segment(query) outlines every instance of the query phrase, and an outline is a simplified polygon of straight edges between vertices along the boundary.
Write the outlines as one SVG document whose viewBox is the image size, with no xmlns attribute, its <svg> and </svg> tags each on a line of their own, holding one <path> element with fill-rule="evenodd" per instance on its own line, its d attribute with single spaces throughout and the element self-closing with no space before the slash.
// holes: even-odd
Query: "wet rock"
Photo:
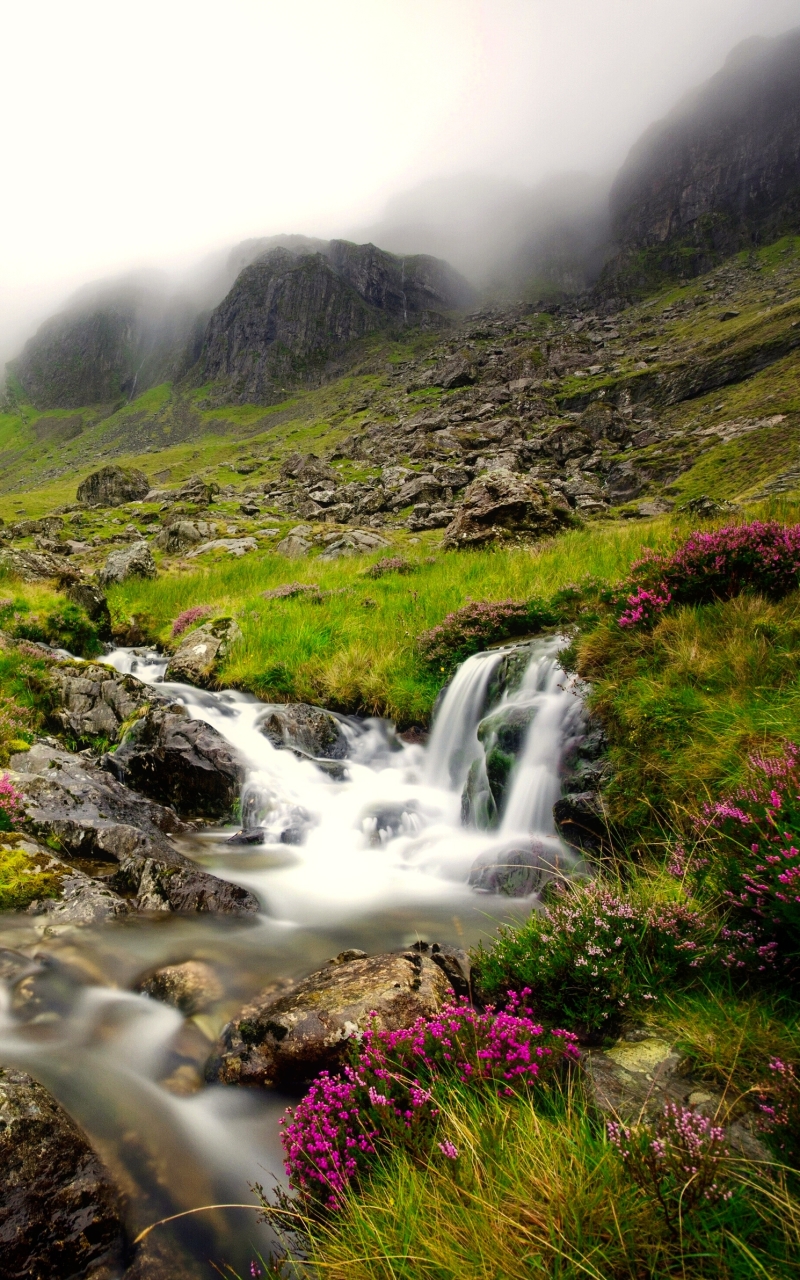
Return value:
<svg viewBox="0 0 800 1280">
<path fill-rule="evenodd" d="M 418 1016 L 434 1014 L 444 1002 L 449 985 L 445 971 L 428 956 L 412 950 L 404 954 L 382 954 L 329 965 L 296 984 L 290 992 L 276 997 L 271 990 L 248 1005 L 224 1028 L 206 1072 L 207 1080 L 230 1084 L 301 1086 L 323 1069 L 335 1069 L 346 1059 L 351 1040 L 368 1028 L 392 1030 L 411 1025 Z"/>
<path fill-rule="evenodd" d="M 62 859 L 78 866 L 86 859 L 95 876 L 102 867 L 108 888 L 128 898 L 136 910 L 191 912 L 253 913 L 258 910 L 257 899 L 247 891 L 203 871 L 174 847 L 169 836 L 188 833 L 189 829 L 173 811 L 136 794 L 91 762 L 39 742 L 28 753 L 12 756 L 9 773 L 12 783 L 23 795 L 25 811 L 22 827 L 57 850 Z"/>
<path fill-rule="evenodd" d="M 62 663 L 52 668 L 50 675 L 53 705 L 48 717 L 51 728 L 80 743 L 102 738 L 110 742 L 117 742 L 121 725 L 143 707 L 159 699 L 159 694 L 131 675 L 124 675 L 98 663 Z"/>
<path fill-rule="evenodd" d="M 100 586 L 108 586 L 121 583 L 133 577 L 154 578 L 157 572 L 155 561 L 147 543 L 142 541 L 110 553 L 103 568 L 98 572 L 97 579 Z"/>
<path fill-rule="evenodd" d="M 562 865 L 558 855 L 547 851 L 539 841 L 532 840 L 528 845 L 496 850 L 488 850 L 476 858 L 470 870 L 468 883 L 475 891 L 515 898 L 526 897 L 539 892 L 550 879 L 566 874 L 567 866 Z"/>
<path fill-rule="evenodd" d="M 191 960 L 180 964 L 165 966 L 142 979 L 136 985 L 136 990 L 178 1010 L 188 1017 L 206 1010 L 223 996 L 224 990 L 219 978 L 213 968 L 204 961 Z"/>
<path fill-rule="evenodd" d="M 522 537 L 529 539 L 550 536 L 572 521 L 567 505 L 558 505 L 541 486 L 502 469 L 477 478 L 466 490 L 463 505 L 445 532 L 444 546 L 461 548 L 484 545 L 489 542 Z"/>
<path fill-rule="evenodd" d="M 221 818 L 229 814 L 238 798 L 240 785 L 244 778 L 244 766 L 237 753 L 216 729 L 202 721 L 192 719 L 181 704 L 151 706 L 127 728 L 117 751 L 104 757 L 103 764 L 118 780 L 161 804 L 170 805 L 181 815 Z"/>
<path fill-rule="evenodd" d="M 592 854 L 608 851 L 612 845 L 611 831 L 600 794 L 594 790 L 565 794 L 554 804 L 553 815 L 557 831 L 564 841 L 573 848 Z"/>
<path fill-rule="evenodd" d="M 26 908 L 27 914 L 47 917 L 48 926 L 79 926 L 100 924 L 112 918 L 128 914 L 130 907 L 128 902 L 103 881 L 57 857 L 51 850 L 29 836 L 9 832 L 0 843 L 0 849 L 11 846 L 15 852 L 24 854 L 28 858 L 31 874 L 46 873 L 50 889 L 57 885 L 57 892 L 52 896 L 46 896 L 32 901 Z"/>
<path fill-rule="evenodd" d="M 23 1072 L 4 1066 L 0 1071 L 0 1165 L 4 1171 L 0 1186 L 0 1250 L 3 1275 L 21 1280 L 76 1280 L 105 1266 L 115 1275 L 124 1263 L 127 1247 L 119 1197 L 110 1177 L 83 1133 L 45 1088 Z"/>
<path fill-rule="evenodd" d="M 233 619 L 224 617 L 202 625 L 186 635 L 171 658 L 165 673 L 165 680 L 188 683 L 201 687 L 213 686 L 218 668 L 226 658 L 232 645 L 241 638 L 241 630 Z"/>
<path fill-rule="evenodd" d="M 80 573 L 71 566 L 67 557 L 46 552 L 36 552 L 7 548 L 0 551 L 0 568 L 9 574 L 30 582 L 41 580 L 54 579 L 67 582 L 80 580 Z"/>
<path fill-rule="evenodd" d="M 87 476 L 78 487 L 76 498 L 78 503 L 88 506 L 114 507 L 145 498 L 150 490 L 150 483 L 144 473 L 134 468 L 124 468 L 112 463 Z"/>
<path fill-rule="evenodd" d="M 277 748 L 287 748 L 308 757 L 334 761 L 341 760 L 347 756 L 349 747 L 348 740 L 340 721 L 331 712 L 303 703 L 290 704 L 275 704 L 266 706 L 257 724 L 259 731 Z"/>
</svg>

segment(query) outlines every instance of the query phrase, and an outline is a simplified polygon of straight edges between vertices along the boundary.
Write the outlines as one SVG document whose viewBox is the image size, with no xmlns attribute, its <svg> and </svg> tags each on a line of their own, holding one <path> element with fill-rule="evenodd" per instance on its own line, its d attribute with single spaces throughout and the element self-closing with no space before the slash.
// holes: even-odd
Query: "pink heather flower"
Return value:
<svg viewBox="0 0 800 1280">
<path fill-rule="evenodd" d="M 199 621 L 213 612 L 210 606 L 195 606 L 184 611 L 174 620 L 171 633 L 173 638 L 176 638 Z"/>
<path fill-rule="evenodd" d="M 453 1143 L 449 1141 L 444 1141 L 437 1144 L 441 1153 L 449 1159 L 454 1160 L 458 1158 L 459 1152 Z"/>
</svg>

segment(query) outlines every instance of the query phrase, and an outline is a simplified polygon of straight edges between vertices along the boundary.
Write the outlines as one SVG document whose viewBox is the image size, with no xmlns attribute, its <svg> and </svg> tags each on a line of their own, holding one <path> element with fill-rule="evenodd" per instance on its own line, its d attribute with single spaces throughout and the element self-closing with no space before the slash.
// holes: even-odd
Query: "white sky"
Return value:
<svg viewBox="0 0 800 1280">
<path fill-rule="evenodd" d="M 2 0 L 0 98 L 3 140 L 0 188 L 0 358 L 6 358 L 34 323 L 79 283 L 144 263 L 184 266 L 210 250 L 250 236 L 292 231 L 328 236 L 377 219 L 386 197 L 432 176 L 478 170 L 527 182 L 561 169 L 605 170 L 617 166 L 644 126 L 664 113 L 680 94 L 718 69 L 731 46 L 750 34 L 774 34 L 800 23 L 799 0 L 138 0 Z"/>
</svg>

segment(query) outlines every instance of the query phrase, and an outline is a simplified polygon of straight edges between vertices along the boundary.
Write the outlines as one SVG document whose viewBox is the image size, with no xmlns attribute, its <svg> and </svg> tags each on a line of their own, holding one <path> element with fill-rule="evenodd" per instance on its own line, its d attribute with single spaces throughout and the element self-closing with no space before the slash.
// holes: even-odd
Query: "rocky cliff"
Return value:
<svg viewBox="0 0 800 1280">
<path fill-rule="evenodd" d="M 694 276 L 739 249 L 775 239 L 783 233 L 800 229 L 800 33 L 800 29 L 771 40 L 755 37 L 734 49 L 720 72 L 646 132 L 632 150 L 615 181 L 611 193 L 612 232 L 621 252 L 605 271 L 605 284 L 616 282 L 624 289 L 648 287 L 660 273 Z"/>
<path fill-rule="evenodd" d="M 327 364 L 353 342 L 378 329 L 440 320 L 441 313 L 467 304 L 471 298 L 470 286 L 443 261 L 424 256 L 401 258 L 369 245 L 357 245 L 344 241 L 331 241 L 322 252 L 295 251 L 282 247 L 273 248 L 242 271 L 228 295 L 213 313 L 208 324 L 200 365 L 202 380 L 216 383 L 216 398 L 223 401 L 267 403 L 281 396 L 285 388 L 313 385 L 323 379 Z"/>
</svg>

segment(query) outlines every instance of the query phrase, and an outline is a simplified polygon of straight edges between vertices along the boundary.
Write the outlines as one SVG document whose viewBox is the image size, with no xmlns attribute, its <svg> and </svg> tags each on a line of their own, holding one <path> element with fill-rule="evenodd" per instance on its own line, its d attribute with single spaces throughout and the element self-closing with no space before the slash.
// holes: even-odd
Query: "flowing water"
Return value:
<svg viewBox="0 0 800 1280">
<path fill-rule="evenodd" d="M 526 915 L 536 903 L 476 893 L 467 883 L 474 859 L 536 839 L 538 847 L 568 862 L 551 820 L 563 753 L 581 726 L 581 703 L 574 686 L 557 665 L 558 637 L 534 642 L 522 683 L 495 705 L 524 712 L 530 722 L 496 830 L 482 831 L 463 826 L 461 794 L 470 768 L 483 755 L 477 732 L 503 650 L 476 655 L 463 664 L 443 697 L 427 747 L 403 743 L 386 722 L 342 720 L 349 751 L 343 778 L 272 744 L 259 731 L 264 705 L 240 691 L 210 693 L 185 685 L 161 683 L 167 661 L 155 653 L 118 649 L 104 660 L 160 688 L 226 737 L 247 761 L 241 800 L 243 826 L 264 828 L 266 841 L 257 847 L 227 844 L 234 828 L 205 829 L 180 847 L 212 873 L 244 885 L 258 896 L 263 911 L 250 919 L 170 916 L 128 919 L 116 924 L 43 937 L 34 917 L 0 917 L 0 945 L 23 950 L 42 963 L 24 1002 L 0 988 L 0 1061 L 28 1070 L 53 1092 L 88 1133 L 129 1194 L 134 1231 L 161 1217 L 201 1205 L 252 1201 L 249 1185 L 282 1174 L 277 1122 L 288 1100 L 276 1094 L 218 1086 L 197 1088 L 212 1043 L 226 1019 L 270 980 L 303 976 L 346 947 L 372 952 L 400 948 L 418 939 L 468 946 L 492 934 L 498 923 Z M 159 1232 L 171 1232 L 203 1264 L 197 1274 L 213 1276 L 208 1259 L 245 1269 L 268 1239 L 254 1212 L 217 1210 L 184 1218 Z M 189 959 L 207 960 L 219 975 L 225 992 L 210 1012 L 190 1019 L 132 990 L 145 970 Z"/>
</svg>

